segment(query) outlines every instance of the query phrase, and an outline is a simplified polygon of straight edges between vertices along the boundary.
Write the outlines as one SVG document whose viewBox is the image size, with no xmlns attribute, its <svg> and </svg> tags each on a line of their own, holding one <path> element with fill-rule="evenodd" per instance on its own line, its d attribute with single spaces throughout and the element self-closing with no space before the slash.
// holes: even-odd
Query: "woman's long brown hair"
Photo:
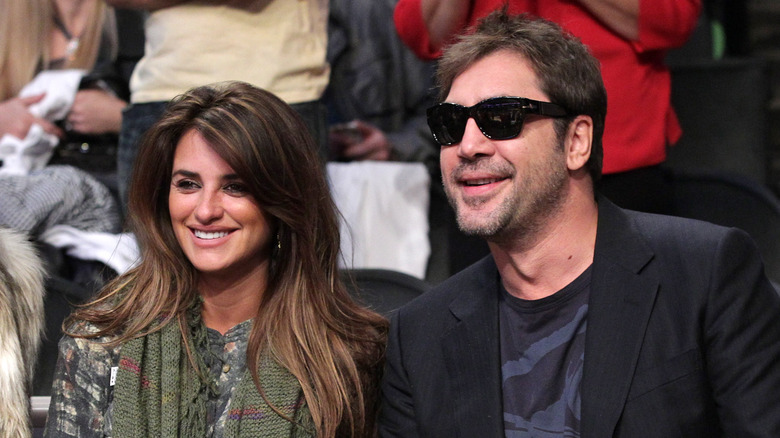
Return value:
<svg viewBox="0 0 780 438">
<path fill-rule="evenodd" d="M 261 351 L 267 351 L 299 380 L 319 436 L 372 436 L 388 321 L 355 303 L 339 278 L 338 269 L 340 237 L 337 216 L 314 141 L 296 112 L 274 95 L 244 83 L 232 82 L 195 88 L 172 102 L 163 118 L 144 137 L 135 163 L 129 198 L 130 222 L 141 249 L 142 259 L 139 265 L 107 286 L 97 299 L 74 314 L 71 321 L 88 321 L 100 328 L 96 334 L 71 333 L 82 337 L 115 336 L 114 345 L 159 329 L 161 317 L 164 325 L 180 318 L 196 295 L 196 272 L 178 245 L 173 232 L 167 205 L 174 151 L 181 136 L 193 128 L 235 170 L 263 210 L 274 219 L 279 242 L 269 273 L 269 282 L 255 316 L 246 357 L 258 389 L 264 393 L 256 371 Z"/>
</svg>

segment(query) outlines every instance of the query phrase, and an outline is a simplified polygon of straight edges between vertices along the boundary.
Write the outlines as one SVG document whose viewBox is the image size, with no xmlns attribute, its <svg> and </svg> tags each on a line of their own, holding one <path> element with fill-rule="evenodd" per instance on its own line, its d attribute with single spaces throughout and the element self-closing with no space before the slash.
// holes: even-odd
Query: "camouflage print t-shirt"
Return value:
<svg viewBox="0 0 780 438">
<path fill-rule="evenodd" d="M 113 386 L 111 382 L 111 368 L 118 366 L 121 346 L 109 348 L 104 345 L 110 338 L 101 338 L 90 340 L 65 336 L 59 342 L 59 356 L 56 366 L 50 407 L 44 437 L 73 437 L 84 438 L 112 436 L 111 422 L 113 401 Z M 246 369 L 246 349 L 251 327 L 251 319 L 233 327 L 223 335 L 215 330 L 208 329 L 209 348 L 211 352 L 210 371 L 217 384 L 219 396 L 208 399 L 208 438 L 221 438 L 231 398 Z M 83 325 L 77 331 L 88 333 L 95 330 L 93 326 Z M 209 357 L 208 351 L 198 351 L 204 357 Z"/>
</svg>

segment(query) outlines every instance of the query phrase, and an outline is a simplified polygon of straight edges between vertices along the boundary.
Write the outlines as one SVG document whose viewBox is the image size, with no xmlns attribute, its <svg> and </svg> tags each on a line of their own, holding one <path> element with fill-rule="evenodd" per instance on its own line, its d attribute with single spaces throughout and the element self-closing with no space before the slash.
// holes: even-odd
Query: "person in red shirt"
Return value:
<svg viewBox="0 0 780 438">
<path fill-rule="evenodd" d="M 600 190 L 622 207 L 670 214 L 663 171 L 659 166 L 666 158 L 666 148 L 680 138 L 682 130 L 670 102 L 671 84 L 670 72 L 664 63 L 666 52 L 685 43 L 696 25 L 701 8 L 701 0 L 399 0 L 394 15 L 396 28 L 403 41 L 422 59 L 438 59 L 442 48 L 479 19 L 506 4 L 510 13 L 526 12 L 555 22 L 580 39 L 599 61 L 609 100 L 604 138 L 603 178 L 600 182 Z"/>
</svg>

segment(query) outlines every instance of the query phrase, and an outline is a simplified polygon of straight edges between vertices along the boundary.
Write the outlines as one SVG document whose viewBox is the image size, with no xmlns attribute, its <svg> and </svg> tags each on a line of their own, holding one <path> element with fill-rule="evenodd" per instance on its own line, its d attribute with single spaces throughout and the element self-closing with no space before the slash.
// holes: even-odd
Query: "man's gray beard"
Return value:
<svg viewBox="0 0 780 438">
<path fill-rule="evenodd" d="M 545 163 L 545 165 L 532 169 L 528 178 L 533 184 L 513 188 L 511 196 L 506 197 L 494 210 L 484 216 L 484 220 L 467 222 L 459 210 L 458 204 L 445 184 L 444 188 L 449 202 L 455 211 L 459 229 L 466 235 L 481 237 L 489 241 L 514 240 L 528 238 L 535 235 L 537 230 L 543 227 L 548 218 L 555 214 L 560 208 L 565 198 L 567 171 L 553 163 Z M 465 205 L 475 208 L 487 200 L 475 199 Z M 527 192 L 521 195 L 520 191 Z"/>
<path fill-rule="evenodd" d="M 496 210 L 486 215 L 485 220 L 480 223 L 468 223 L 460 213 L 457 203 L 449 197 L 452 207 L 454 208 L 459 229 L 465 234 L 469 236 L 475 236 L 488 239 L 506 227 L 512 221 L 512 216 L 506 212 L 507 202 L 503 202 Z M 485 201 L 467 203 L 470 207 L 475 207 L 486 202 Z"/>
</svg>

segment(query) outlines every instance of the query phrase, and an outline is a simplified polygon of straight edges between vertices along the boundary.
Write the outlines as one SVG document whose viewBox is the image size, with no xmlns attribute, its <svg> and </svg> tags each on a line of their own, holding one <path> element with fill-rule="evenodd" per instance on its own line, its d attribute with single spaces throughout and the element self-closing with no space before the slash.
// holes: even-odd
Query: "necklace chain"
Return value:
<svg viewBox="0 0 780 438">
<path fill-rule="evenodd" d="M 65 37 L 68 40 L 65 51 L 65 58 L 73 61 L 76 51 L 78 50 L 80 39 L 78 36 L 73 36 L 59 16 L 59 14 L 54 14 L 54 24 L 58 29 Z"/>
</svg>

